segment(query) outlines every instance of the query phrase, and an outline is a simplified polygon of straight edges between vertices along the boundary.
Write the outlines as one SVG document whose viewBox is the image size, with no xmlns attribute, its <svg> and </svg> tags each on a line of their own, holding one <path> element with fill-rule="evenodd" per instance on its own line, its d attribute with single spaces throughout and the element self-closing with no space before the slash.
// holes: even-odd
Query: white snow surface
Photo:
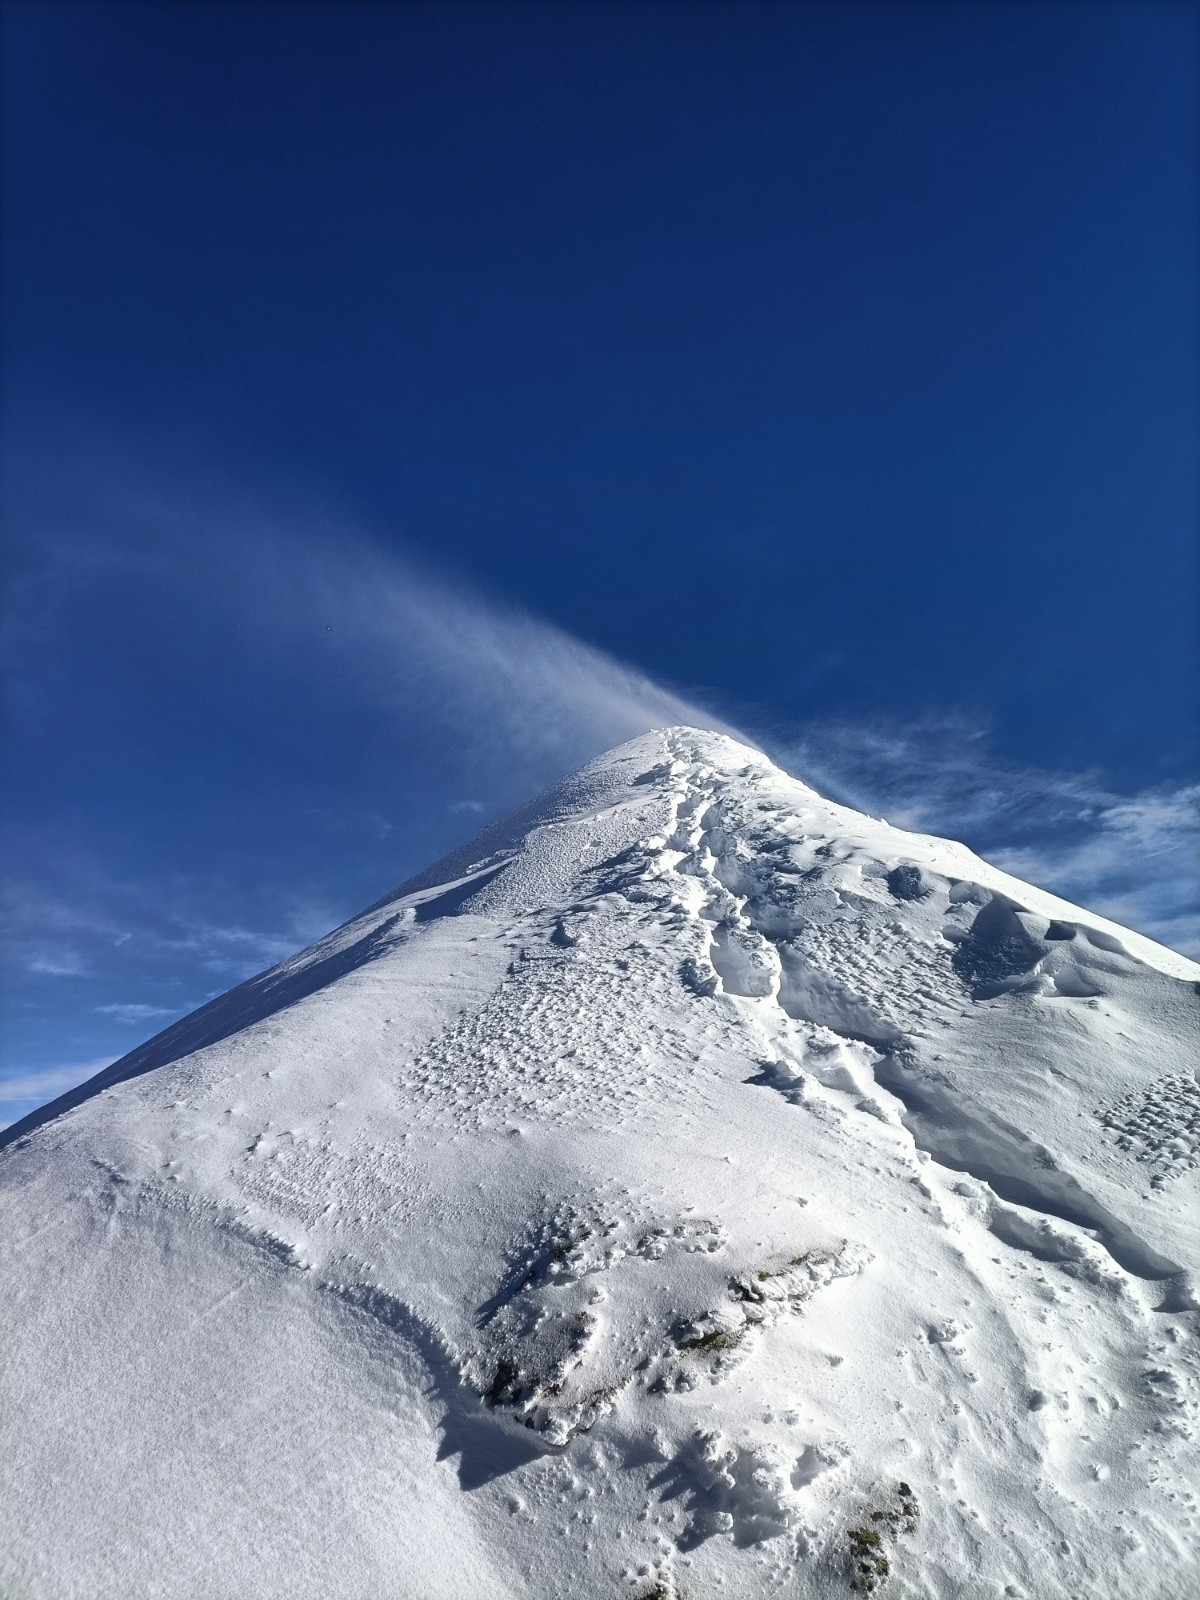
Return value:
<svg viewBox="0 0 1200 1600">
<path fill-rule="evenodd" d="M 374 1600 L 756 1596 L 1178 1597 L 1200 1594 L 1200 1365 L 1197 1354 L 1200 967 L 991 867 L 959 844 L 909 833 L 827 801 L 733 738 L 675 727 L 624 744 L 298 956 L 207 1006 L 6 1135 L 0 1170 L 3 1313 L 0 1389 L 0 1592 L 9 1600 L 151 1596 Z"/>
</svg>

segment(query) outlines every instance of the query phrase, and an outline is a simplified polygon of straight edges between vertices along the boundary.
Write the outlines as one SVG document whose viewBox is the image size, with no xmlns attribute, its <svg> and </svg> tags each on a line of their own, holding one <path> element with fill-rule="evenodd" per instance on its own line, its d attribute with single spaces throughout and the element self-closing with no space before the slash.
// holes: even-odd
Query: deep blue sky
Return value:
<svg viewBox="0 0 1200 1600">
<path fill-rule="evenodd" d="M 4 24 L 4 413 L 10 596 L 7 822 L 11 950 L 2 1072 L 50 1072 L 123 1051 L 175 1013 L 345 914 L 625 727 L 563 639 L 537 645 L 497 608 L 515 604 L 822 766 L 850 794 L 998 851 L 1033 849 L 1030 807 L 1060 812 L 1068 831 L 1029 865 L 1168 934 L 1180 906 L 1138 886 L 1138 865 L 1195 801 L 1197 742 L 1198 331 L 1197 12 L 1186 5 L 237 5 L 7 5 Z M 1060 866 L 1087 853 L 1089 824 L 1119 835 L 1128 884 Z M 411 645 L 414 607 L 433 636 L 468 590 L 454 643 Z M 363 588 L 397 595 L 402 620 L 364 613 Z"/>
</svg>

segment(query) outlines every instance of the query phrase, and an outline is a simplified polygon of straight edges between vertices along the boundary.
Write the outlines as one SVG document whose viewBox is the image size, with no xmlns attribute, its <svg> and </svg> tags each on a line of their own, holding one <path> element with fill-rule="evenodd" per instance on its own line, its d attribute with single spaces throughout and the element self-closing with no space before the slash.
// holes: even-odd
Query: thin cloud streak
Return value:
<svg viewBox="0 0 1200 1600">
<path fill-rule="evenodd" d="M 290 955 L 303 944 L 326 930 L 333 913 L 313 908 L 279 919 L 285 924 L 274 931 L 218 924 L 205 917 L 192 897 L 173 878 L 169 883 L 112 878 L 99 862 L 91 862 L 86 881 L 77 885 L 73 904 L 26 881 L 7 884 L 0 912 L 0 951 L 8 963 L 34 974 L 53 977 L 84 977 L 116 950 L 123 950 L 131 969 L 153 963 L 197 963 L 214 973 L 247 976 Z M 113 1004 L 92 1009 L 114 1015 L 132 1010 L 132 1004 Z"/>
<path fill-rule="evenodd" d="M 172 1011 L 167 1008 L 138 1003 L 112 1003 L 98 1006 L 94 1008 L 97 1014 L 111 1016 L 120 1021 L 132 1024 L 151 1020 L 155 1018 L 173 1015 Z"/>
<path fill-rule="evenodd" d="M 0 1079 L 0 1127 L 7 1126 L 32 1110 L 81 1083 L 112 1063 L 115 1057 L 105 1056 L 86 1061 L 18 1072 Z"/>
</svg>

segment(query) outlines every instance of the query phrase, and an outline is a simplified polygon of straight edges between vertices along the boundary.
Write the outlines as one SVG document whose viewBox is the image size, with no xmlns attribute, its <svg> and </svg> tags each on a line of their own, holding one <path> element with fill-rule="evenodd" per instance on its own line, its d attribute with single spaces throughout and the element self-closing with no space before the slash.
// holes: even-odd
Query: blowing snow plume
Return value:
<svg viewBox="0 0 1200 1600">
<path fill-rule="evenodd" d="M 90 473 L 77 472 L 78 491 L 16 508 L 5 634 L 8 762 L 3 825 L 9 877 L 0 912 L 7 1019 L 0 1075 L 16 1083 L 2 1110 L 13 1120 L 97 1059 L 125 1055 L 152 1017 L 159 1027 L 307 943 L 379 892 L 611 744 L 656 725 L 714 720 L 650 678 L 545 622 L 419 564 L 332 517 L 269 515 L 219 496 L 97 492 Z"/>
<path fill-rule="evenodd" d="M 539 618 L 462 583 L 455 584 L 412 559 L 397 556 L 353 535 L 282 542 L 273 536 L 255 541 L 255 560 L 246 597 L 254 606 L 262 594 L 272 595 L 271 627 L 283 634 L 326 629 L 332 652 L 363 687 L 404 719 L 416 704 L 443 726 L 447 735 L 490 760 L 568 763 L 651 727 L 680 722 L 712 727 L 715 719 L 641 672 Z"/>
<path fill-rule="evenodd" d="M 71 641 L 94 630 L 102 665 L 118 628 L 126 651 L 150 674 L 184 656 L 196 680 L 237 672 L 244 691 L 269 716 L 282 692 L 325 714 L 335 686 L 386 715 L 399 742 L 407 735 L 456 747 L 473 770 L 494 762 L 509 783 L 527 793 L 588 756 L 649 727 L 675 722 L 721 723 L 643 673 L 564 631 L 333 518 L 275 515 L 218 500 L 168 503 L 143 493 L 61 516 L 19 555 L 8 613 L 9 683 L 19 709 L 45 697 L 45 679 L 58 678 Z"/>
</svg>

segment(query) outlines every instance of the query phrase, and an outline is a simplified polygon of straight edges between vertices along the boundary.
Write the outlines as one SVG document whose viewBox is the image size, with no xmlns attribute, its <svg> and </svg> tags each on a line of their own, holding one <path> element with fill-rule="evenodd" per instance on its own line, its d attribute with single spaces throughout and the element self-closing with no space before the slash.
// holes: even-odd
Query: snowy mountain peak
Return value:
<svg viewBox="0 0 1200 1600">
<path fill-rule="evenodd" d="M 1175 1594 L 1193 1566 L 1200 1384 L 1194 1340 L 1200 1102 L 1194 1074 L 1200 1018 L 1194 963 L 992 869 L 959 844 L 908 833 L 830 802 L 728 735 L 674 727 L 622 744 L 296 957 L 177 1024 L 11 1136 L 2 1161 L 11 1350 L 5 1401 L 23 1420 L 4 1493 L 17 1512 L 0 1583 L 35 1596 L 156 1588 L 163 1593 L 510 1595 L 910 1594 Z"/>
</svg>

